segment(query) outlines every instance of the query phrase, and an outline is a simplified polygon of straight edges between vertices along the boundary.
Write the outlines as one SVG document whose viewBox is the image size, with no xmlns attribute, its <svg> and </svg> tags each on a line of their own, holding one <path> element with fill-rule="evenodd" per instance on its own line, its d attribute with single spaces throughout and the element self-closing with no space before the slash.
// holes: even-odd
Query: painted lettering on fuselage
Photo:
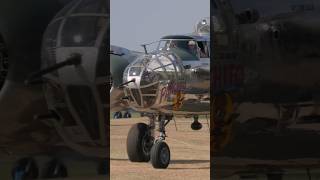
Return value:
<svg viewBox="0 0 320 180">
<path fill-rule="evenodd" d="M 168 85 L 168 86 L 163 87 L 160 92 L 160 103 L 164 102 L 162 101 L 167 101 L 170 96 L 173 95 L 177 95 L 179 93 L 183 92 L 186 87 L 187 86 L 183 83 L 174 83 L 170 82 Z"/>
</svg>

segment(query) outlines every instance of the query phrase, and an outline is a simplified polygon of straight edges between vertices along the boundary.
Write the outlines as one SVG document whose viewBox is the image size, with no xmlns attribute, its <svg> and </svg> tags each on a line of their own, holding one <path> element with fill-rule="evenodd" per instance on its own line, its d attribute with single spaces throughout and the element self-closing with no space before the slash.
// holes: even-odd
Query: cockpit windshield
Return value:
<svg viewBox="0 0 320 180">
<path fill-rule="evenodd" d="M 158 47 L 159 50 L 166 50 L 177 49 L 181 49 L 199 58 L 209 58 L 209 44 L 205 41 L 197 41 L 193 39 L 164 39 L 160 41 Z"/>
</svg>

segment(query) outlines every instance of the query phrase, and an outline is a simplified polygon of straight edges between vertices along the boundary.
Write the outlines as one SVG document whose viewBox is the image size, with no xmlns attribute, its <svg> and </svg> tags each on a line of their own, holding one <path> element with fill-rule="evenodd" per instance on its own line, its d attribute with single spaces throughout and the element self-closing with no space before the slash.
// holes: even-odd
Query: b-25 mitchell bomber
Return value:
<svg viewBox="0 0 320 180">
<path fill-rule="evenodd" d="M 129 107 L 136 111 L 146 113 L 150 120 L 149 124 L 140 123 L 133 125 L 129 132 L 127 140 L 127 151 L 129 159 L 134 162 L 148 162 L 150 159 L 154 168 L 167 168 L 170 162 L 170 151 L 168 146 L 164 141 L 166 137 L 165 126 L 176 116 L 194 117 L 194 121 L 191 125 L 192 129 L 197 130 L 201 129 L 202 125 L 198 120 L 198 115 L 208 115 L 210 108 L 209 104 L 210 66 L 210 38 L 209 34 L 210 24 L 209 18 L 205 18 L 197 23 L 194 33 L 186 35 L 170 35 L 162 37 L 159 42 L 155 51 L 149 52 L 144 44 L 145 53 L 139 55 L 134 59 L 118 57 L 111 56 L 111 63 L 110 69 L 113 82 L 110 93 L 114 101 L 111 104 L 111 110 L 120 107 Z M 159 133 L 156 137 L 155 131 L 158 129 Z"/>
</svg>

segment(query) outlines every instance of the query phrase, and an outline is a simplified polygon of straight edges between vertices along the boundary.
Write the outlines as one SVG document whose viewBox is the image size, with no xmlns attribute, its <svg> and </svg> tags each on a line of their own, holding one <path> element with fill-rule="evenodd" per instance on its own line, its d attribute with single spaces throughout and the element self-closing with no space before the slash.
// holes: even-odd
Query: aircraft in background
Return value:
<svg viewBox="0 0 320 180">
<path fill-rule="evenodd" d="M 107 161 L 109 157 L 108 152 L 109 144 L 107 132 L 108 132 L 109 100 L 107 93 L 109 78 L 107 70 L 109 64 L 107 51 L 109 47 L 109 6 L 106 0 L 59 0 L 45 1 L 33 0 L 31 1 L 4 1 L 0 1 L 0 63 L 1 85 L 0 98 L 1 124 L 0 153 L 1 159 L 12 158 L 16 159 L 16 163 L 12 170 L 12 179 L 18 179 L 57 178 L 68 177 L 68 169 L 65 164 L 69 159 L 91 161 L 97 164 L 97 174 L 108 174 Z M 37 156 L 45 156 L 49 158 L 44 164 L 37 161 Z"/>
<path fill-rule="evenodd" d="M 209 18 L 203 18 L 196 24 L 195 33 L 184 35 L 171 35 L 162 37 L 158 42 L 156 50 L 149 52 L 147 50 L 147 45 L 143 45 L 146 53 L 140 54 L 135 58 L 130 60 L 124 57 L 111 55 L 111 64 L 110 69 L 113 82 L 110 96 L 115 99 L 111 100 L 111 109 L 129 107 L 135 111 L 145 113 L 150 120 L 149 124 L 142 123 L 138 123 L 132 126 L 129 132 L 127 140 L 127 151 L 130 161 L 137 162 L 148 162 L 150 159 L 154 168 L 167 168 L 170 162 L 170 151 L 168 146 L 164 141 L 166 137 L 165 126 L 176 116 L 194 117 L 194 121 L 191 125 L 192 129 L 197 130 L 201 129 L 202 125 L 198 120 L 198 115 L 208 115 L 210 112 L 209 102 L 210 72 L 210 36 L 209 37 L 210 22 Z M 159 131 L 159 135 L 154 134 L 157 129 Z"/>
<path fill-rule="evenodd" d="M 126 66 L 138 56 L 143 53 L 139 52 L 133 51 L 131 51 L 125 48 L 117 46 L 111 45 L 110 53 L 111 59 L 110 66 L 110 70 L 111 74 L 115 75 L 115 77 L 119 77 L 121 75 L 117 73 L 119 73 L 123 72 L 123 68 Z M 122 91 L 117 91 L 113 85 L 111 84 L 110 94 L 111 112 L 114 112 L 113 118 L 115 119 L 126 118 L 131 118 L 132 115 L 129 109 L 128 110 L 124 104 L 121 105 L 121 99 L 124 95 Z M 121 83 L 122 79 L 120 78 L 112 81 L 112 80 L 109 82 L 114 83 Z M 120 112 L 122 111 L 126 111 L 124 113 Z M 119 69 L 120 67 L 120 72 L 118 71 Z"/>
</svg>

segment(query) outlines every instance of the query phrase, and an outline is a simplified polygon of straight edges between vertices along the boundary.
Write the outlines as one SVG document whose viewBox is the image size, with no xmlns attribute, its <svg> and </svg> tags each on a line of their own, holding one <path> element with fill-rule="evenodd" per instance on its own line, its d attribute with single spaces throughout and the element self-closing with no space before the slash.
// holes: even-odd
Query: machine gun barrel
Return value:
<svg viewBox="0 0 320 180">
<path fill-rule="evenodd" d="M 49 67 L 39 71 L 31 74 L 25 81 L 25 84 L 29 85 L 35 83 L 33 82 L 38 82 L 40 77 L 42 77 L 42 76 L 57 70 L 66 66 L 77 65 L 81 64 L 81 59 L 82 59 L 80 54 L 75 54 L 73 55 L 65 60 L 66 61 L 61 62 Z"/>
</svg>

